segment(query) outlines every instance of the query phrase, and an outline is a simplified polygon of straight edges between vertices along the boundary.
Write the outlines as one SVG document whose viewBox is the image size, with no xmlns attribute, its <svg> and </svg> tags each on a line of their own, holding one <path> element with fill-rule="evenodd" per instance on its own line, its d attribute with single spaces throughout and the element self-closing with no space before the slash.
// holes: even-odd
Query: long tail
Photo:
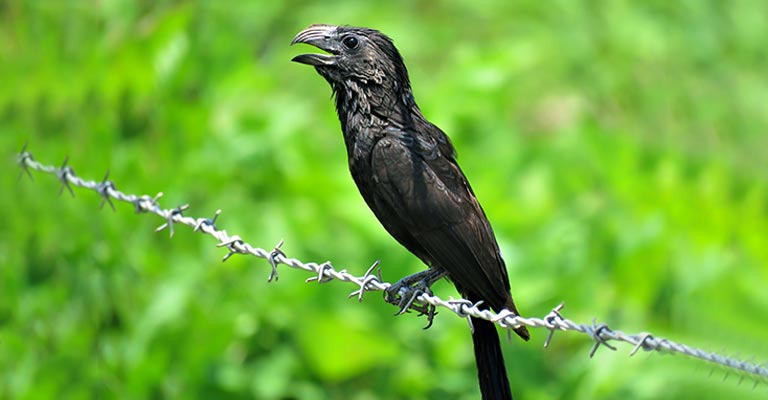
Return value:
<svg viewBox="0 0 768 400">
<path fill-rule="evenodd" d="M 483 319 L 472 318 L 473 332 L 472 336 L 478 373 L 479 385 L 483 400 L 512 400 L 512 395 L 507 375 L 500 343 L 495 324 Z M 528 333 L 526 329 L 524 332 L 515 332 L 526 340 L 528 339 Z"/>
</svg>

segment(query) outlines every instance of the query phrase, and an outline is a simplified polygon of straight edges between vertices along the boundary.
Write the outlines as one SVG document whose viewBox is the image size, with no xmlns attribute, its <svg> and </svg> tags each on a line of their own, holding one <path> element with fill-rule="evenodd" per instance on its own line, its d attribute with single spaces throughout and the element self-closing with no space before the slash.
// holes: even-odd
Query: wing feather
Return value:
<svg viewBox="0 0 768 400">
<path fill-rule="evenodd" d="M 391 210 L 399 221 L 391 226 L 406 226 L 405 231 L 396 232 L 385 223 L 385 227 L 397 239 L 429 265 L 446 270 L 461 293 L 474 301 L 483 300 L 491 307 L 497 309 L 509 306 L 510 295 L 507 273 L 491 228 L 464 175 L 453 159 L 440 153 L 439 144 L 402 134 L 396 135 L 391 134 L 379 140 L 372 152 L 371 164 L 376 186 L 373 192 L 373 200 L 379 208 Z"/>
</svg>

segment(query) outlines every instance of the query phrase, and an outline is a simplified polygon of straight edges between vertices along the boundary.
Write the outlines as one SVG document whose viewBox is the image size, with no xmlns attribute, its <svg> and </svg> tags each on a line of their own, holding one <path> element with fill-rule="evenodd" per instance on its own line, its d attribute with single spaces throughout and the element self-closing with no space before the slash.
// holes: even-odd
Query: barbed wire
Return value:
<svg viewBox="0 0 768 400">
<path fill-rule="evenodd" d="M 173 237 L 175 224 L 187 225 L 195 231 L 213 236 L 218 242 L 217 246 L 228 249 L 223 261 L 236 254 L 250 255 L 267 260 L 271 268 L 268 281 L 278 280 L 277 266 L 282 265 L 315 273 L 305 281 L 323 283 L 333 280 L 351 283 L 359 287 L 348 296 L 362 301 L 366 292 L 387 290 L 391 285 L 381 279 L 377 261 L 371 265 L 363 276 L 355 276 L 345 270 L 336 270 L 330 262 L 319 263 L 305 262 L 289 257 L 281 250 L 282 240 L 270 250 L 255 247 L 241 239 L 238 235 L 231 235 L 215 225 L 222 210 L 217 210 L 212 218 L 195 218 L 183 215 L 190 206 L 185 204 L 171 209 L 164 209 L 158 204 L 163 192 L 154 196 L 127 194 L 118 190 L 113 181 L 109 180 L 109 170 L 100 182 L 83 179 L 77 176 L 66 157 L 61 167 L 41 164 L 35 160 L 25 144 L 16 159 L 21 170 L 19 178 L 25 173 L 33 180 L 32 170 L 54 175 L 61 183 L 60 196 L 65 189 L 74 197 L 74 186 L 96 191 L 102 199 L 100 207 L 107 203 L 115 211 L 113 199 L 133 205 L 137 213 L 151 213 L 163 218 L 165 222 L 157 228 L 158 232 L 167 229 Z M 598 323 L 595 318 L 590 324 L 576 323 L 562 316 L 563 302 L 542 318 L 523 317 L 506 310 L 496 313 L 468 300 L 450 298 L 446 300 L 427 293 L 422 293 L 416 297 L 414 309 L 422 311 L 427 307 L 437 307 L 446 309 L 463 318 L 475 317 L 490 321 L 508 330 L 522 325 L 550 330 L 543 347 L 548 347 L 555 331 L 572 331 L 588 335 L 594 342 L 589 354 L 590 359 L 601 346 L 617 350 L 610 342 L 625 342 L 633 346 L 630 355 L 634 355 L 641 349 L 648 352 L 653 351 L 668 354 L 681 354 L 713 363 L 740 373 L 753 378 L 756 386 L 759 382 L 768 380 L 768 368 L 763 364 L 734 358 L 692 347 L 647 333 L 630 334 L 612 329 L 606 323 Z"/>
</svg>

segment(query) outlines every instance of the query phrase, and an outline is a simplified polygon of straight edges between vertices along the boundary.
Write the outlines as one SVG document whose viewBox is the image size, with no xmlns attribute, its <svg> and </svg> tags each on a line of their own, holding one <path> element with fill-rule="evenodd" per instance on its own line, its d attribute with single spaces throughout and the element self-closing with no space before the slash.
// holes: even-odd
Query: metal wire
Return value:
<svg viewBox="0 0 768 400">
<path fill-rule="evenodd" d="M 26 150 L 26 144 L 17 157 L 18 167 L 32 179 L 31 169 L 54 175 L 61 181 L 60 195 L 65 189 L 74 197 L 73 185 L 94 191 L 102 197 L 101 208 L 106 202 L 115 210 L 112 199 L 132 204 L 138 213 L 154 213 L 165 220 L 155 231 L 167 229 L 173 237 L 175 224 L 186 225 L 196 231 L 213 236 L 218 242 L 218 247 L 226 248 L 228 252 L 223 258 L 223 262 L 235 254 L 248 254 L 267 260 L 272 269 L 267 281 L 278 280 L 278 264 L 311 272 L 315 275 L 305 281 L 323 283 L 333 280 L 351 283 L 359 287 L 348 296 L 362 301 L 365 292 L 386 290 L 392 284 L 382 281 L 377 269 L 378 261 L 373 264 L 363 276 L 355 276 L 343 269 L 338 271 L 328 262 L 323 263 L 305 262 L 287 256 L 281 249 L 282 240 L 271 251 L 252 246 L 237 235 L 232 235 L 216 227 L 216 221 L 222 210 L 218 210 L 212 218 L 195 218 L 183 215 L 189 206 L 183 205 L 170 209 L 164 209 L 159 204 L 162 192 L 154 196 L 127 194 L 119 191 L 107 173 L 101 182 L 85 180 L 77 176 L 66 157 L 61 167 L 45 165 L 34 160 L 32 153 Z M 755 386 L 758 382 L 768 380 L 768 369 L 765 365 L 722 355 L 695 348 L 647 333 L 630 334 L 612 329 L 604 323 L 579 324 L 561 316 L 562 303 L 542 318 L 525 318 L 506 310 L 496 313 L 464 299 L 443 299 L 423 292 L 416 299 L 416 305 L 440 307 L 451 311 L 462 318 L 475 317 L 493 322 L 506 329 L 511 329 L 523 325 L 533 328 L 542 328 L 550 331 L 543 347 L 548 347 L 555 331 L 573 331 L 588 335 L 595 342 L 588 356 L 593 357 L 598 348 L 603 346 L 612 350 L 617 350 L 610 342 L 624 342 L 634 346 L 629 355 L 634 355 L 639 350 L 660 352 L 667 354 L 681 354 L 713 363 L 738 372 L 755 380 Z"/>
</svg>

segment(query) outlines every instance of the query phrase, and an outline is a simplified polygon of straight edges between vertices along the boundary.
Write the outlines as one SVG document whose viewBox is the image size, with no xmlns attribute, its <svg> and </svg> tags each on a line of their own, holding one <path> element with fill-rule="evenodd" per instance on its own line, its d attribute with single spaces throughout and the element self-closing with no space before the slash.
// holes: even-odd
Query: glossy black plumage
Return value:
<svg viewBox="0 0 768 400">
<path fill-rule="evenodd" d="M 414 100 L 406 68 L 398 51 L 388 37 L 373 29 L 342 26 L 314 25 L 298 34 L 292 43 L 307 43 L 324 50 L 330 54 L 301 54 L 294 61 L 314 66 L 332 87 L 347 150 L 351 174 L 365 201 L 388 232 L 400 243 L 433 269 L 445 271 L 462 295 L 474 302 L 478 301 L 495 310 L 507 309 L 517 313 L 511 294 L 506 268 L 490 225 L 466 178 L 457 163 L 455 151 L 448 137 L 437 127 L 424 118 Z M 496 327 L 488 321 L 473 318 L 473 337 L 481 390 L 483 398 L 504 399 L 511 398 Z M 530 336 L 524 326 L 514 331 L 527 341 Z"/>
</svg>

